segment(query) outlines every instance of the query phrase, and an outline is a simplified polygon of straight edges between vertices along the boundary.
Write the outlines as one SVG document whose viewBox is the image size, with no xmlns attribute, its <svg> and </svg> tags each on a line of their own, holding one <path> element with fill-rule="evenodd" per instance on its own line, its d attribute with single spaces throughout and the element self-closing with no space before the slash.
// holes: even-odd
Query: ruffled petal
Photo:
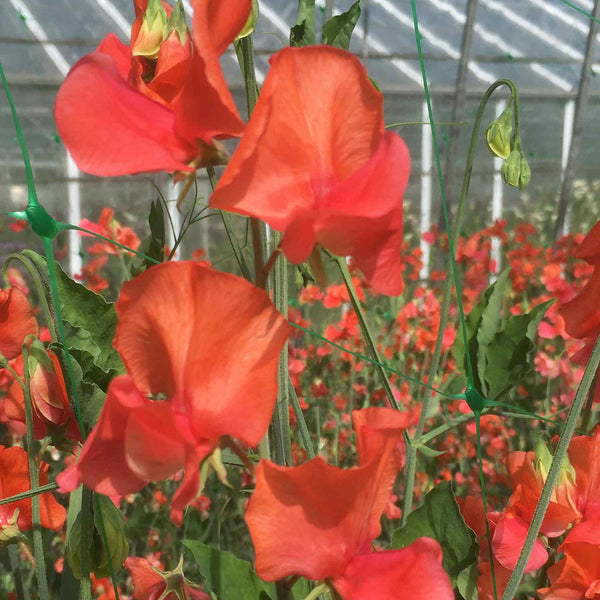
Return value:
<svg viewBox="0 0 600 600">
<path fill-rule="evenodd" d="M 351 560 L 343 575 L 332 579 L 332 583 L 342 600 L 401 600 L 410 598 L 412 600 L 451 600 L 455 598 L 450 579 L 442 566 L 442 552 L 439 543 L 429 538 L 420 538 L 404 549 L 358 555 Z"/>
<path fill-rule="evenodd" d="M 160 171 L 193 170 L 186 165 L 197 153 L 196 146 L 174 135 L 174 113 L 136 90 L 123 76 L 120 67 L 121 54 L 116 58 L 99 50 L 83 57 L 71 69 L 57 96 L 54 114 L 60 136 L 80 169 L 88 173 L 101 176 L 113 176 L 143 172 Z"/>
</svg>

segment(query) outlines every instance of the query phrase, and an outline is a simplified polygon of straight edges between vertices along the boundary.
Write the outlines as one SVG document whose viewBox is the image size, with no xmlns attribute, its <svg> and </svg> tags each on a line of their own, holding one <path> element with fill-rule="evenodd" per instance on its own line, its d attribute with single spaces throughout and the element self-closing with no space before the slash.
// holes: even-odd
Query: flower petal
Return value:
<svg viewBox="0 0 600 600">
<path fill-rule="evenodd" d="M 438 542 L 429 538 L 420 538 L 404 549 L 358 555 L 349 563 L 343 575 L 333 579 L 332 584 L 343 600 L 400 600 L 406 598 L 413 600 L 451 600 L 455 597 L 449 577 L 442 567 L 442 552 Z"/>
<path fill-rule="evenodd" d="M 72 68 L 58 93 L 54 113 L 59 134 L 80 169 L 88 173 L 101 176 L 114 176 L 141 172 L 191 170 L 186 164 L 197 154 L 196 146 L 174 136 L 174 114 L 169 109 L 150 99 L 133 87 L 123 76 L 120 66 L 121 53 L 116 58 L 100 50 L 82 57 Z M 113 47 L 105 42 L 102 47 Z"/>
</svg>

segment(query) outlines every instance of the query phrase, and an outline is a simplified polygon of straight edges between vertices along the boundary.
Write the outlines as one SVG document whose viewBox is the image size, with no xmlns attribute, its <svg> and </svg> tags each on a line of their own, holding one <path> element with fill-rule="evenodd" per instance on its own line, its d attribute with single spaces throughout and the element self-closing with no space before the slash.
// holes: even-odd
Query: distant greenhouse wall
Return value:
<svg viewBox="0 0 600 600">
<path fill-rule="evenodd" d="M 554 210 L 568 152 L 574 103 L 577 98 L 590 23 L 589 18 L 558 0 L 478 0 L 467 72 L 464 120 L 471 123 L 482 93 L 494 80 L 505 76 L 515 81 L 521 93 L 522 138 L 532 170 L 532 182 L 526 193 L 492 185 L 498 165 L 482 144 L 474 165 L 469 228 L 491 224 L 493 215 L 529 218 L 534 207 Z M 173 200 L 175 195 L 166 178 L 158 176 L 99 179 L 68 168 L 67 153 L 57 137 L 52 115 L 53 100 L 66 71 L 79 57 L 92 50 L 108 32 L 113 31 L 125 42 L 133 19 L 132 0 L 3 0 L 0 4 L 0 55 L 16 102 L 33 163 L 39 194 L 48 208 L 58 219 L 67 220 L 78 213 L 72 208 L 79 197 L 81 217 L 97 218 L 101 206 L 113 206 L 121 220 L 142 232 L 149 202 L 156 197 L 155 183 Z M 416 53 L 410 3 L 398 0 L 362 0 L 363 11 L 351 47 L 385 94 L 385 122 L 423 122 L 423 87 Z M 417 5 L 436 122 L 445 123 L 451 120 L 468 0 L 420 0 Z M 424 224 L 438 222 L 439 190 L 431 156 L 428 126 L 413 124 L 398 129 L 411 150 L 413 168 L 407 195 L 407 233 L 419 236 Z M 573 198 L 597 206 L 600 121 L 600 50 L 597 44 L 592 57 L 587 109 L 581 137 L 581 152 L 574 172 L 576 183 Z M 25 174 L 6 99 L 0 98 L 0 194 L 3 210 L 21 209 L 26 198 Z M 284 45 L 295 19 L 296 3 L 288 0 L 260 0 L 261 14 L 255 35 L 257 77 L 261 82 L 268 71 L 268 57 Z M 223 58 L 224 71 L 240 107 L 244 107 L 243 84 L 233 51 Z M 219 244 L 223 236 L 219 219 L 208 219 L 196 236 L 197 246 Z M 471 126 L 463 125 L 455 158 L 454 197 L 459 187 Z M 317 1 L 320 17 L 349 9 L 351 0 Z M 592 221 L 578 206 L 571 203 L 571 228 L 589 226 Z M 4 257 L 18 245 L 17 236 L 4 227 L 0 251 Z M 438 125 L 442 165 L 445 161 L 450 125 Z M 503 96 L 499 94 L 488 111 L 486 123 L 492 120 Z M 573 1 L 585 13 L 595 9 L 592 0 Z M 202 175 L 199 182 L 200 196 L 207 198 L 210 188 Z M 194 249 L 188 243 L 183 254 Z"/>
</svg>

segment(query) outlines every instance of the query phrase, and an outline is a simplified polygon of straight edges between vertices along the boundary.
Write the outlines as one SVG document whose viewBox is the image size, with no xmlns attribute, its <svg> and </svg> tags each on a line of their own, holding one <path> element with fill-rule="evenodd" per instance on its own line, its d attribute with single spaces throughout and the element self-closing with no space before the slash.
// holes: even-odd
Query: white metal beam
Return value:
<svg viewBox="0 0 600 600">
<path fill-rule="evenodd" d="M 48 38 L 46 33 L 29 9 L 22 0 L 9 0 L 14 8 L 23 15 L 25 25 L 41 44 L 46 53 L 63 77 L 65 78 L 71 66 L 55 45 L 47 42 Z M 68 213 L 70 223 L 78 225 L 80 220 L 80 214 L 81 208 L 80 204 L 79 171 L 65 148 L 67 167 L 67 175 L 70 180 L 67 187 L 69 208 Z M 81 258 L 79 254 L 79 235 L 73 230 L 69 235 L 69 272 L 73 276 L 81 270 Z"/>
<path fill-rule="evenodd" d="M 423 239 L 423 234 L 431 229 L 432 174 L 432 154 L 433 142 L 431 128 L 429 121 L 427 102 L 424 101 L 422 107 L 422 120 L 424 124 L 421 127 L 421 194 L 420 217 L 420 246 L 422 254 L 423 267 L 420 272 L 420 278 L 424 280 L 429 277 L 430 244 Z"/>
</svg>

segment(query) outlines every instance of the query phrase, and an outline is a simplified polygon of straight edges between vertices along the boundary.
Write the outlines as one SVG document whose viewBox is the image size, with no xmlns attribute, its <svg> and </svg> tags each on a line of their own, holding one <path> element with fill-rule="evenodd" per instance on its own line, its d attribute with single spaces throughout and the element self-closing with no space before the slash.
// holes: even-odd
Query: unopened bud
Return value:
<svg viewBox="0 0 600 600">
<path fill-rule="evenodd" d="M 145 56 L 151 58 L 156 58 L 162 41 L 167 21 L 167 15 L 161 0 L 148 0 L 148 4 L 135 39 L 131 39 L 131 50 L 133 56 Z"/>
<path fill-rule="evenodd" d="M 163 33 L 162 40 L 166 40 L 174 30 L 177 34 L 180 42 L 182 46 L 185 46 L 188 36 L 188 29 L 186 23 L 184 6 L 181 0 L 179 0 L 175 6 L 169 18 Z"/>
<path fill-rule="evenodd" d="M 242 29 L 239 33 L 236 39 L 240 39 L 246 37 L 251 34 L 254 30 L 259 16 L 259 7 L 258 0 L 253 0 L 251 12 L 248 19 L 246 23 Z"/>
<path fill-rule="evenodd" d="M 0 528 L 0 547 L 4 547 L 22 541 L 24 537 L 20 531 L 17 524 L 19 513 L 19 508 L 16 508 L 11 518 L 8 523 Z"/>
<path fill-rule="evenodd" d="M 511 139 L 513 115 L 511 104 L 509 104 L 499 117 L 492 122 L 486 131 L 486 142 L 492 154 L 500 158 L 507 159 L 511 151 Z"/>
<path fill-rule="evenodd" d="M 520 174 L 519 179 L 519 188 L 522 190 L 526 189 L 530 181 L 531 177 L 531 170 L 528 163 L 523 154 L 521 154 Z"/>
<path fill-rule="evenodd" d="M 507 184 L 515 187 L 519 187 L 522 153 L 516 149 L 511 152 L 502 165 L 501 170 L 502 177 Z"/>
</svg>

